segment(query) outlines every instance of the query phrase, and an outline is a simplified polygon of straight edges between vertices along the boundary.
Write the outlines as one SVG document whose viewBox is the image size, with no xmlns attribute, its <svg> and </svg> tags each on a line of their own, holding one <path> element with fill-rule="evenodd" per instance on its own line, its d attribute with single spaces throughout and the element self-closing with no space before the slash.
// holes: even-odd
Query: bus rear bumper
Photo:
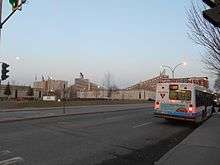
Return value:
<svg viewBox="0 0 220 165">
<path fill-rule="evenodd" d="M 198 116 L 181 116 L 170 114 L 159 113 L 155 112 L 154 115 L 155 117 L 167 119 L 182 120 L 187 121 L 196 122 L 196 117 Z"/>
</svg>

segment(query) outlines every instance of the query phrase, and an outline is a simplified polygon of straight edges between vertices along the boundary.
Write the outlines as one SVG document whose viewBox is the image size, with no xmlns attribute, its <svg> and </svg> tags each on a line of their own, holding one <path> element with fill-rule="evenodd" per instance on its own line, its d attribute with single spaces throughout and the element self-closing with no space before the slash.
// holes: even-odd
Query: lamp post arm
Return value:
<svg viewBox="0 0 220 165">
<path fill-rule="evenodd" d="M 183 65 L 183 63 L 180 63 L 176 65 L 173 69 L 174 72 L 178 66 Z"/>
<path fill-rule="evenodd" d="M 164 65 L 162 65 L 162 67 L 167 68 L 169 68 L 170 69 L 172 74 L 172 78 L 174 78 L 174 69 L 172 67 Z"/>
<path fill-rule="evenodd" d="M 169 66 L 165 65 L 161 65 L 163 66 L 161 67 L 168 68 L 172 71 L 173 71 L 173 68 Z"/>
</svg>

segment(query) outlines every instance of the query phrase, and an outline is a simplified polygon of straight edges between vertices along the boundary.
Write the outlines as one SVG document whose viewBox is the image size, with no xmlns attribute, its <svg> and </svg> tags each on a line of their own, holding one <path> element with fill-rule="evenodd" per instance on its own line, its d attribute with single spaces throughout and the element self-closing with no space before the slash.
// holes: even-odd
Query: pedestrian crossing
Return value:
<svg viewBox="0 0 220 165">
<path fill-rule="evenodd" d="M 9 150 L 5 150 L 0 147 L 0 165 L 24 165 L 24 159 L 21 157 L 17 156 L 10 151 Z"/>
</svg>

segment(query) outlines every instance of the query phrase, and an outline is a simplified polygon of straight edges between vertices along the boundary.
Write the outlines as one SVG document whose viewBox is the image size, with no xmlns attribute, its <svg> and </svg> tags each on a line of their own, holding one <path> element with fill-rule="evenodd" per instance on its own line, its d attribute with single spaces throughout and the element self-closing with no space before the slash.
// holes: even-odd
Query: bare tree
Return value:
<svg viewBox="0 0 220 165">
<path fill-rule="evenodd" d="M 215 81 L 214 87 L 217 92 L 220 92 L 220 74 L 218 75 L 217 76 L 217 77 Z"/>
<path fill-rule="evenodd" d="M 110 98 L 111 98 L 113 92 L 117 89 L 118 89 L 116 85 L 114 84 L 113 77 L 109 72 L 107 72 L 104 77 L 104 83 L 103 81 L 104 86 L 107 90 L 107 97 Z"/>
<path fill-rule="evenodd" d="M 203 18 L 202 13 L 203 10 L 206 10 L 206 7 L 204 5 L 192 2 L 191 8 L 187 11 L 187 25 L 190 31 L 188 34 L 191 39 L 197 44 L 205 48 L 206 52 L 203 56 L 203 61 L 207 66 L 207 68 L 213 72 L 213 73 L 218 74 L 220 73 L 220 29 L 213 26 L 213 25 Z"/>
</svg>

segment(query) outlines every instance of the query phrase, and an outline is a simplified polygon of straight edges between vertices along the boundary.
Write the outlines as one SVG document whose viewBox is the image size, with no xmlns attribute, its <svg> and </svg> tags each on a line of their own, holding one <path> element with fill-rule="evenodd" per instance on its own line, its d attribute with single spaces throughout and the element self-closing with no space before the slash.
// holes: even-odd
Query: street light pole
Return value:
<svg viewBox="0 0 220 165">
<path fill-rule="evenodd" d="M 3 0 L 0 0 L 0 26 L 2 22 L 2 12 L 3 4 Z M 0 27 L 0 44 L 1 42 L 1 31 L 2 27 Z"/>
<path fill-rule="evenodd" d="M 175 73 L 175 71 L 177 67 L 183 65 L 187 65 L 185 64 L 187 63 L 183 62 L 181 63 L 180 63 L 176 65 L 173 67 L 168 66 L 166 65 L 162 65 L 162 67 L 167 68 L 169 68 L 171 70 L 172 74 L 172 78 L 174 79 Z"/>
</svg>

